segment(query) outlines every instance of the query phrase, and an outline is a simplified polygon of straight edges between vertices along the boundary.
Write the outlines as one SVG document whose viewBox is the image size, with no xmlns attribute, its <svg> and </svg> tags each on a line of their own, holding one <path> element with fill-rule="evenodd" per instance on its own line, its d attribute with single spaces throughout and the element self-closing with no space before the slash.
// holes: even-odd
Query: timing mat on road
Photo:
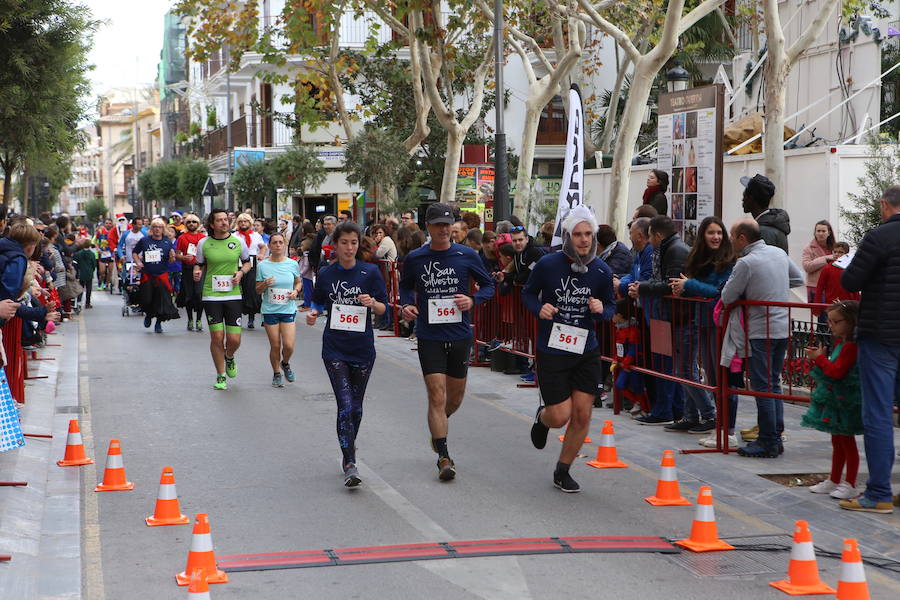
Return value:
<svg viewBox="0 0 900 600">
<path fill-rule="evenodd" d="M 680 549 L 660 537 L 607 536 L 577 536 L 573 537 L 547 537 L 461 541 L 331 549 L 270 553 L 219 556 L 217 562 L 219 568 L 227 572 L 251 571 L 364 564 L 457 558 L 547 554 L 632 552 L 679 553 Z"/>
</svg>

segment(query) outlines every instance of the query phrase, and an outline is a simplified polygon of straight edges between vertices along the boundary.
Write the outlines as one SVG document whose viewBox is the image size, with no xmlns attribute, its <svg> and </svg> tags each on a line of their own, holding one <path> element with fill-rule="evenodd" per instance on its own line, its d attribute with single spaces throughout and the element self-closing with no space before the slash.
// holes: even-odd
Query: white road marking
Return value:
<svg viewBox="0 0 900 600">
<path fill-rule="evenodd" d="M 82 564 L 83 578 L 82 585 L 84 597 L 93 600 L 105 600 L 105 589 L 102 566 L 101 541 L 99 519 L 98 494 L 91 492 L 94 481 L 86 481 L 88 475 L 93 473 L 92 469 L 81 468 L 82 536 Z M 86 454 L 93 457 L 95 452 L 91 420 L 91 409 L 87 351 L 87 336 L 85 318 L 79 319 L 79 352 L 78 359 L 79 387 L 79 404 L 86 410 L 80 415 L 79 422 Z"/>
</svg>

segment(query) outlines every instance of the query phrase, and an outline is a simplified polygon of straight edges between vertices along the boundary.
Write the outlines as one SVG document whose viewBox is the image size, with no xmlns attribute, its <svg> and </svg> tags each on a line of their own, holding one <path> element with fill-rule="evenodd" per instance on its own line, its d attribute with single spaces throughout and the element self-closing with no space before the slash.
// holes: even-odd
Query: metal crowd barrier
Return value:
<svg viewBox="0 0 900 600">
<path fill-rule="evenodd" d="M 3 344 L 7 359 L 5 370 L 11 393 L 16 402 L 25 403 L 25 379 L 27 375 L 27 362 L 25 352 L 21 345 L 22 325 L 22 320 L 16 316 L 6 321 L 2 328 L 3 334 Z"/>
</svg>

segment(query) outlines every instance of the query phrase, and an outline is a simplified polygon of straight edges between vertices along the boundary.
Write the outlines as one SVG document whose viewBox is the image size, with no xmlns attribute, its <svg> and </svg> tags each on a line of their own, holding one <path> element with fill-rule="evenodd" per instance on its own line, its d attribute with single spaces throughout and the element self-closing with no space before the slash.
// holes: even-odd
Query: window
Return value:
<svg viewBox="0 0 900 600">
<path fill-rule="evenodd" d="M 539 145 L 564 145 L 566 141 L 567 125 L 565 115 L 565 109 L 561 96 L 555 96 L 542 111 L 539 123 L 536 143 Z"/>
</svg>

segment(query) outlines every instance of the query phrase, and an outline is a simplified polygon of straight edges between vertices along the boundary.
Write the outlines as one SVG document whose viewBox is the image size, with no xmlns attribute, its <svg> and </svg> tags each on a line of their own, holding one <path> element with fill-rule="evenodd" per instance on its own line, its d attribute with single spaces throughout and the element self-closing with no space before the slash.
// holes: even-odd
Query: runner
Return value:
<svg viewBox="0 0 900 600">
<path fill-rule="evenodd" d="M 252 228 L 253 219 L 248 213 L 242 213 L 237 216 L 235 233 L 240 237 L 248 249 L 250 260 L 250 270 L 241 282 L 242 308 L 242 313 L 248 315 L 247 329 L 255 329 L 254 319 L 256 313 L 260 312 L 260 308 L 262 299 L 256 289 L 256 265 L 258 260 L 266 259 L 266 245 L 261 235 Z"/>
<path fill-rule="evenodd" d="M 154 317 L 156 318 L 155 333 L 163 333 L 161 322 L 180 317 L 172 302 L 173 289 L 169 277 L 169 264 L 175 262 L 175 251 L 171 240 L 164 236 L 165 221 L 156 217 L 151 224 L 149 235 L 141 238 L 134 247 L 131 255 L 136 266 L 141 272 L 139 297 L 142 311 L 144 312 L 144 327 L 149 328 Z"/>
<path fill-rule="evenodd" d="M 317 278 L 313 296 L 314 306 L 323 306 L 327 314 L 322 345 L 322 357 L 337 400 L 337 434 L 343 457 L 344 486 L 356 488 L 361 482 L 356 464 L 356 440 L 361 422 L 363 410 L 362 406 L 368 381 L 375 359 L 372 314 L 381 315 L 386 311 L 388 298 L 384 281 L 377 266 L 357 260 L 362 233 L 356 223 L 348 221 L 336 226 L 332 235 L 338 259 L 336 263 L 322 269 Z M 313 327 L 320 313 L 315 307 L 306 316 L 306 324 Z M 300 290 L 300 283 L 295 278 L 294 291 Z"/>
<path fill-rule="evenodd" d="M 114 262 L 113 249 L 109 246 L 110 235 L 114 228 L 113 223 L 111 219 L 106 219 L 103 225 L 96 230 L 93 240 L 94 245 L 98 250 L 98 265 L 97 270 L 98 290 L 105 290 L 113 276 L 114 268 Z"/>
<path fill-rule="evenodd" d="M 543 403 L 538 409 L 531 431 L 532 442 L 537 449 L 544 448 L 550 427 L 568 427 L 553 477 L 554 485 L 565 493 L 580 492 L 580 486 L 569 474 L 570 466 L 578 454 L 588 431 L 594 398 L 600 393 L 602 382 L 599 346 L 595 332 L 596 320 L 610 320 L 615 311 L 611 269 L 601 260 L 596 259 L 596 219 L 588 207 L 580 206 L 572 210 L 562 222 L 563 250 L 543 257 L 536 264 L 521 296 L 529 311 L 540 319 L 536 356 L 537 378 Z"/>
<path fill-rule="evenodd" d="M 294 382 L 295 377 L 289 363 L 294 350 L 296 330 L 295 319 L 297 311 L 297 297 L 302 291 L 302 282 L 298 262 L 286 257 L 287 245 L 285 237 L 282 233 L 273 233 L 270 237 L 269 244 L 270 256 L 256 265 L 256 292 L 262 295 L 261 315 L 270 345 L 269 359 L 273 369 L 272 387 L 283 387 L 282 370 L 284 371 L 284 378 L 290 383 Z"/>
<path fill-rule="evenodd" d="M 445 203 L 433 203 L 427 208 L 425 221 L 432 242 L 409 253 L 404 261 L 400 287 L 403 318 L 408 321 L 416 320 L 418 354 L 428 394 L 428 420 L 432 448 L 438 455 L 437 466 L 441 482 L 456 478 L 455 462 L 450 458 L 447 444 L 448 420 L 459 408 L 463 400 L 472 338 L 468 312 L 473 306 L 487 301 L 494 296 L 494 283 L 476 252 L 469 247 L 450 242 L 450 227 L 454 220 L 452 208 Z M 480 286 L 474 297 L 468 294 L 472 278 Z"/>
<path fill-rule="evenodd" d="M 209 235 L 199 241 L 193 275 L 194 281 L 203 281 L 202 301 L 209 325 L 210 339 L 210 349 L 217 375 L 215 390 L 227 390 L 226 375 L 233 379 L 237 374 L 235 354 L 241 344 L 241 296 L 238 287 L 250 268 L 248 249 L 236 235 L 230 233 L 228 214 L 224 209 L 213 209 L 207 217 L 206 226 Z"/>
<path fill-rule="evenodd" d="M 193 271 L 193 266 L 196 262 L 197 251 L 200 241 L 207 235 L 199 231 L 200 221 L 198 216 L 188 213 L 184 218 L 185 232 L 179 236 L 176 245 L 176 259 L 182 261 L 183 273 L 181 287 L 176 299 L 177 306 L 185 308 L 187 316 L 187 331 L 203 331 L 202 322 L 202 282 L 196 281 L 187 275 Z M 196 311 L 196 321 L 193 315 Z"/>
</svg>

